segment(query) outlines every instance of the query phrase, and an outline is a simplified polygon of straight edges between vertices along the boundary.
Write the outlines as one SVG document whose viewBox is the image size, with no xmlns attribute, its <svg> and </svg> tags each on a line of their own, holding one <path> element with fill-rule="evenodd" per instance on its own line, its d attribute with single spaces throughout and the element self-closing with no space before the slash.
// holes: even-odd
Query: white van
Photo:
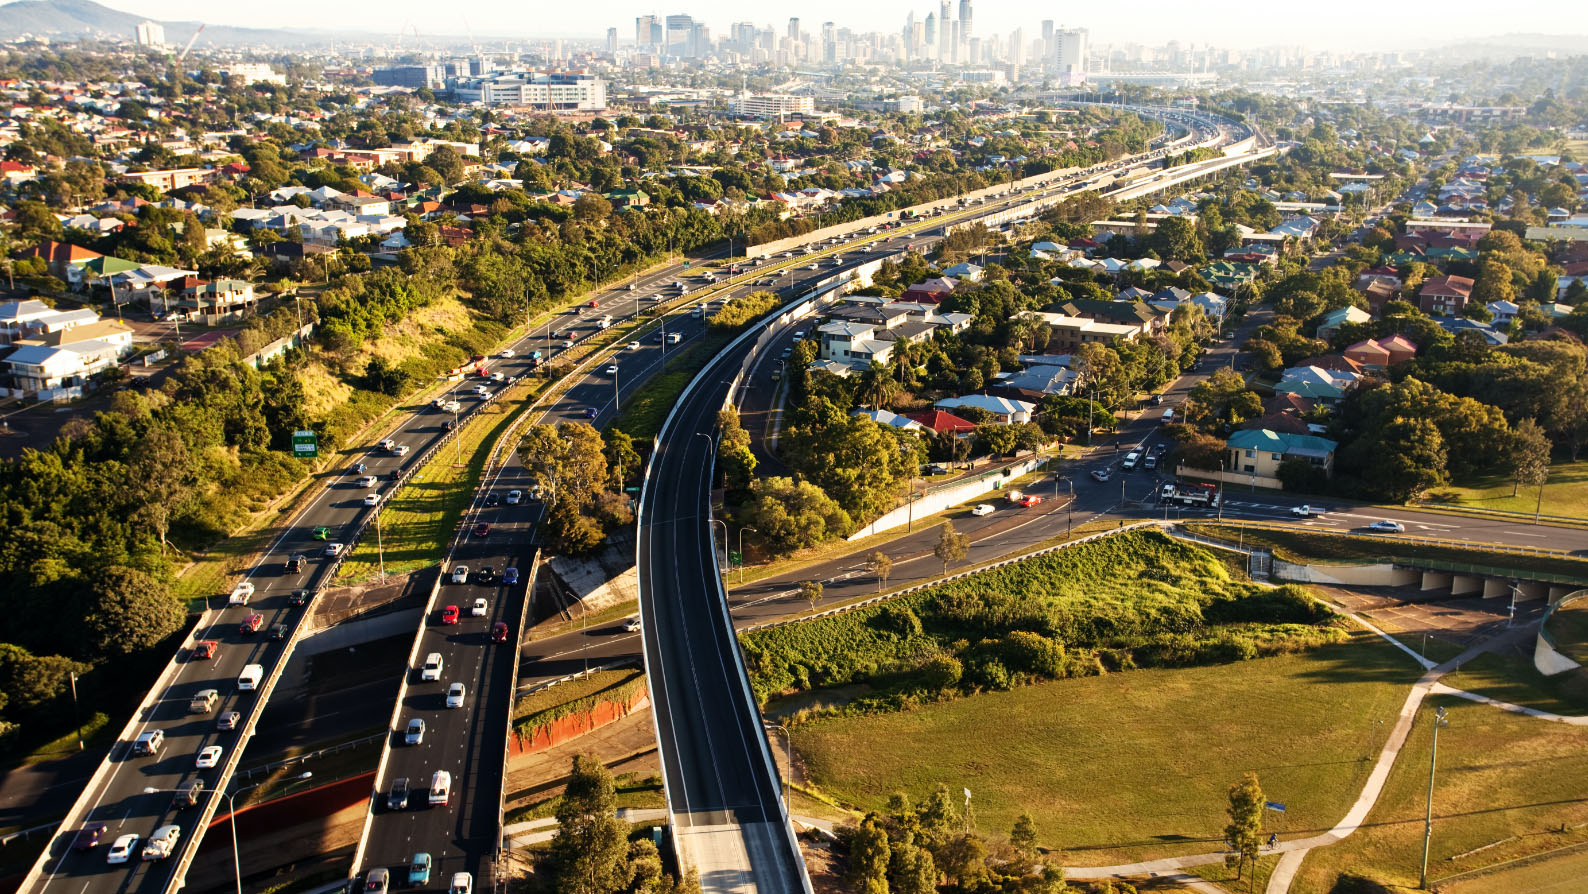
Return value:
<svg viewBox="0 0 1588 894">
<path fill-rule="evenodd" d="M 428 796 L 428 803 L 432 806 L 444 806 L 448 804 L 450 792 L 451 777 L 449 771 L 439 770 L 433 774 Z"/>
<path fill-rule="evenodd" d="M 254 690 L 258 687 L 263 676 L 264 670 L 261 664 L 248 664 L 239 675 L 237 683 L 239 690 L 244 691 Z"/>
<path fill-rule="evenodd" d="M 1161 417 L 1161 424 L 1169 424 L 1174 422 L 1175 412 L 1172 408 L 1163 410 Z"/>
<path fill-rule="evenodd" d="M 1122 462 L 1121 467 L 1126 470 L 1132 470 L 1136 468 L 1141 459 L 1141 453 L 1132 450 Z"/>
</svg>

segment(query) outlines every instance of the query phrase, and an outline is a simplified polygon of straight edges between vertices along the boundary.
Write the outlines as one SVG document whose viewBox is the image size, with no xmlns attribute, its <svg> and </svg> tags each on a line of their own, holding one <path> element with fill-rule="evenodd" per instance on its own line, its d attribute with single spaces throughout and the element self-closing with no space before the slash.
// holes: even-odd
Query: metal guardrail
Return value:
<svg viewBox="0 0 1588 894">
<path fill-rule="evenodd" d="M 259 774 L 267 774 L 284 768 L 358 748 L 379 741 L 385 737 L 388 733 L 377 733 L 368 736 L 271 763 L 262 766 L 234 772 L 232 776 L 234 782 L 239 778 L 249 781 Z"/>
<path fill-rule="evenodd" d="M 635 657 L 631 656 L 602 664 L 551 680 L 539 683 L 517 690 L 516 695 L 520 698 L 548 690 L 562 684 L 579 680 L 597 673 L 634 665 L 640 661 Z"/>
</svg>

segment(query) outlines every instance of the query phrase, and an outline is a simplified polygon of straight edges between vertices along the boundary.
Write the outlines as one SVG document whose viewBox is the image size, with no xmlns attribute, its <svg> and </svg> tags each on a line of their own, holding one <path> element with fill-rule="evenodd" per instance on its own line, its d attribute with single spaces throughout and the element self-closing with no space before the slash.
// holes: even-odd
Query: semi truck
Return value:
<svg viewBox="0 0 1588 894">
<path fill-rule="evenodd" d="M 1216 508 L 1219 504 L 1218 485 L 1206 482 L 1174 482 L 1163 485 L 1159 501 L 1192 508 Z"/>
</svg>

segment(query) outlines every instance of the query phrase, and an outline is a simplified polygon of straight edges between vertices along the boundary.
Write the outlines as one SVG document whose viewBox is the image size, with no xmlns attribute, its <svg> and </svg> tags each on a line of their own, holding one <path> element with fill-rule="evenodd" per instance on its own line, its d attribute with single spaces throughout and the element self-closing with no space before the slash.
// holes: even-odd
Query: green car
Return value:
<svg viewBox="0 0 1588 894">
<path fill-rule="evenodd" d="M 325 526 L 319 526 L 314 529 L 313 534 L 315 539 L 324 541 L 329 539 L 330 533 L 330 529 Z"/>
<path fill-rule="evenodd" d="M 408 880 L 409 885 L 418 885 L 428 883 L 432 864 L 431 856 L 425 852 L 419 852 L 414 855 L 410 865 Z"/>
</svg>

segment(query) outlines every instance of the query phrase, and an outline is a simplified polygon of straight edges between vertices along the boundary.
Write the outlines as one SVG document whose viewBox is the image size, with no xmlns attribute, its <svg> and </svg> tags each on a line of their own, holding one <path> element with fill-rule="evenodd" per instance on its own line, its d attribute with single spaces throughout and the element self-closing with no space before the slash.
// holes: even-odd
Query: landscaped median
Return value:
<svg viewBox="0 0 1588 894">
<path fill-rule="evenodd" d="M 643 672 L 637 669 L 597 670 L 578 679 L 562 682 L 519 699 L 515 707 L 511 748 L 513 753 L 522 755 L 542 751 L 614 721 L 648 705 L 648 693 Z"/>
</svg>

